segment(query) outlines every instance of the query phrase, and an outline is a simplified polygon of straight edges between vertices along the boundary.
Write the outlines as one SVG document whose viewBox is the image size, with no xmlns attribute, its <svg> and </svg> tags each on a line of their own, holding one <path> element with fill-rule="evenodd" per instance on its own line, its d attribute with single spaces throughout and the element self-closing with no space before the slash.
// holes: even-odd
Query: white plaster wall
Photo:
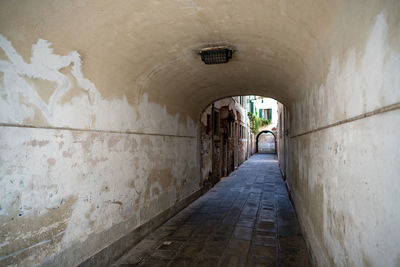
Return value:
<svg viewBox="0 0 400 267">
<path fill-rule="evenodd" d="M 330 58 L 330 65 L 326 79 L 322 85 L 314 84 L 305 94 L 301 100 L 293 103 L 290 110 L 294 114 L 302 115 L 297 120 L 293 120 L 293 135 L 299 134 L 314 129 L 321 127 L 349 118 L 375 110 L 379 108 L 391 105 L 400 101 L 400 76 L 398 75 L 400 63 L 400 52 L 398 46 L 395 41 L 390 42 L 394 37 L 388 36 L 389 28 L 383 11 L 375 17 L 370 19 L 373 23 L 368 35 L 367 42 L 362 52 L 350 47 L 344 54 L 339 54 Z M 396 25 L 392 25 L 392 30 L 397 29 Z"/>
<path fill-rule="evenodd" d="M 330 68 L 325 82 L 322 86 L 315 85 L 302 99 L 291 106 L 291 134 L 288 183 L 294 197 L 297 212 L 307 240 L 309 244 L 317 266 L 400 266 L 400 233 L 397 228 L 400 223 L 400 214 L 398 210 L 400 183 L 399 177 L 400 171 L 400 113 L 399 109 L 400 95 L 400 60 L 399 47 L 389 42 L 387 21 L 383 12 L 375 18 L 363 53 L 356 56 L 356 51 L 352 49 L 348 50 L 341 66 L 335 57 L 331 58 Z M 389 111 L 380 113 L 386 107 Z M 342 121 L 354 118 L 354 121 Z M 329 126 L 326 130 L 319 128 Z"/>
<path fill-rule="evenodd" d="M 323 252 L 314 254 L 318 266 L 398 266 L 400 257 L 400 233 L 397 228 L 400 223 L 400 216 L 398 210 L 400 183 L 399 179 L 400 167 L 400 144 L 397 133 L 400 129 L 400 110 L 385 113 L 311 134 L 292 139 L 291 144 L 293 155 L 292 176 L 290 176 L 289 183 L 295 197 L 296 206 L 309 241 L 314 252 Z M 371 125 L 380 129 L 379 133 L 371 130 Z"/>
</svg>

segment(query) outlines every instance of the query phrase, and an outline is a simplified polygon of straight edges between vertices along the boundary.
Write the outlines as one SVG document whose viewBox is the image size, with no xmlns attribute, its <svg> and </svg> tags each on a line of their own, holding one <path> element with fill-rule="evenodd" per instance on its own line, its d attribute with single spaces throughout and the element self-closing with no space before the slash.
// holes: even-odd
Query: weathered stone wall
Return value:
<svg viewBox="0 0 400 267">
<path fill-rule="evenodd" d="M 235 170 L 234 161 L 234 151 L 235 147 L 234 142 L 234 138 L 229 138 L 228 141 L 227 145 L 228 149 L 228 160 L 227 158 L 228 166 L 228 171 L 229 173 Z"/>
<path fill-rule="evenodd" d="M 206 115 L 202 117 L 205 117 L 205 121 L 202 120 L 201 125 L 201 137 L 200 141 L 201 147 L 200 153 L 201 157 L 200 156 L 201 164 L 201 182 L 203 185 L 203 183 L 211 178 L 212 168 L 212 154 L 211 156 L 212 151 L 211 144 L 212 144 L 211 135 L 210 136 L 211 132 L 212 131 L 207 129 L 207 113 Z"/>
<path fill-rule="evenodd" d="M 255 137 L 251 132 L 250 141 L 250 155 L 252 155 L 256 153 L 256 142 Z"/>
<path fill-rule="evenodd" d="M 215 139 L 214 144 L 214 155 L 215 153 L 214 160 L 214 170 L 215 174 L 214 176 L 215 180 L 219 180 L 219 179 L 221 176 L 222 169 L 223 153 L 223 144 L 222 144 L 220 139 L 219 136 Z"/>
<path fill-rule="evenodd" d="M 214 135 L 214 181 L 209 181 L 210 184 L 214 183 L 224 176 L 235 170 L 234 157 L 237 156 L 237 161 L 239 165 L 246 160 L 247 150 L 247 138 L 239 138 L 239 129 L 235 133 L 234 125 L 236 122 L 239 126 L 241 122 L 238 120 L 238 116 L 233 117 L 234 121 L 230 121 L 233 133 L 229 134 L 229 125 L 228 114 L 241 114 L 244 118 L 244 109 L 239 104 L 235 102 L 233 98 L 225 98 L 214 103 L 214 110 L 218 112 L 220 115 L 217 125 L 219 125 L 218 134 Z M 201 170 L 201 175 L 203 183 L 211 178 L 212 168 L 211 145 L 212 141 L 211 132 L 211 124 L 207 128 L 207 124 L 212 123 L 211 114 L 211 104 L 203 112 L 201 116 L 201 148 L 201 159 L 202 165 Z M 235 146 L 235 142 L 237 142 L 237 149 Z"/>
<path fill-rule="evenodd" d="M 240 166 L 246 159 L 247 147 L 247 139 L 241 138 L 239 138 L 238 143 L 238 148 L 239 154 L 238 152 L 239 158 L 238 162 Z"/>
<path fill-rule="evenodd" d="M 263 134 L 259 136 L 258 143 L 258 152 L 261 153 L 276 153 L 275 142 L 275 137 L 270 133 L 268 134 Z"/>
</svg>

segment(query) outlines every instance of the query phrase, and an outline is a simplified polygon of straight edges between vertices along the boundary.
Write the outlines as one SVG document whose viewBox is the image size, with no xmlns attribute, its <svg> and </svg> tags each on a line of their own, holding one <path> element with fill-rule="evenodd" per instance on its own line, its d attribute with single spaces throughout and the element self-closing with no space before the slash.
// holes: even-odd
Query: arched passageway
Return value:
<svg viewBox="0 0 400 267">
<path fill-rule="evenodd" d="M 276 153 L 277 145 L 277 140 L 275 135 L 272 131 L 264 130 L 266 131 L 262 131 L 257 135 L 256 140 L 256 152 L 259 153 L 270 153 L 274 154 Z"/>
<path fill-rule="evenodd" d="M 223 97 L 252 94 L 273 97 L 286 106 L 280 117 L 283 126 L 277 136 L 281 168 L 294 201 L 301 228 L 316 266 L 353 265 L 397 266 L 398 262 L 400 233 L 396 230 L 400 220 L 395 203 L 399 203 L 400 113 L 400 54 L 400 1 L 369 0 L 365 1 L 259 1 L 251 5 L 241 1 L 104 1 L 22 1 L 0 2 L 0 200 L 0 265 L 31 265 L 48 264 L 73 267 L 99 252 L 104 259 L 141 237 L 144 230 L 158 224 L 202 193 L 203 187 L 200 158 L 200 113 L 210 103 Z M 227 64 L 205 65 L 199 54 L 200 50 L 211 46 L 227 46 L 235 51 Z M 371 125 L 381 130 L 378 135 L 370 130 Z"/>
</svg>

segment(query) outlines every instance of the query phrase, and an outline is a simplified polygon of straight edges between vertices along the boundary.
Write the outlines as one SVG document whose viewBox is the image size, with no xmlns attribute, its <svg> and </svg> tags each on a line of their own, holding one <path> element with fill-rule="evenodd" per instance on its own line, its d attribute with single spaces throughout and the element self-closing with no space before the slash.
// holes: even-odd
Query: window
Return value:
<svg viewBox="0 0 400 267">
<path fill-rule="evenodd" d="M 272 120 L 272 109 L 266 109 L 266 115 L 267 113 L 266 118 L 266 119 L 271 120 Z"/>
<path fill-rule="evenodd" d="M 240 139 L 244 139 L 245 137 L 245 127 L 241 125 L 240 124 L 239 133 L 239 137 Z"/>
</svg>

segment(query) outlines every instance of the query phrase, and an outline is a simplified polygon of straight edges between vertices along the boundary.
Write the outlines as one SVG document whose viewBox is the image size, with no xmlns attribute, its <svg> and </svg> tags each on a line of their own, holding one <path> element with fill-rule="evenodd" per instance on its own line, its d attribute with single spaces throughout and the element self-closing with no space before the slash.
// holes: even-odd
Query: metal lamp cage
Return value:
<svg viewBox="0 0 400 267">
<path fill-rule="evenodd" d="M 210 48 L 206 48 L 201 50 L 200 51 L 201 58 L 204 63 L 208 65 L 213 64 L 220 64 L 227 63 L 232 56 L 232 49 L 231 49 L 227 47 L 214 47 Z"/>
</svg>

